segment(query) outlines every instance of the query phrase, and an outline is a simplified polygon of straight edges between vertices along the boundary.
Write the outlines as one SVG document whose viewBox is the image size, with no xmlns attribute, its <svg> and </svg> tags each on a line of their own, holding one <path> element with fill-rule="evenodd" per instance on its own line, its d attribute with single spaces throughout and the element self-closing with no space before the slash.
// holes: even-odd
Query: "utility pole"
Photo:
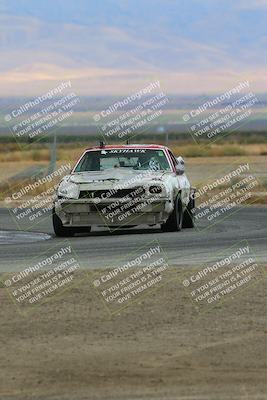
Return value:
<svg viewBox="0 0 267 400">
<path fill-rule="evenodd" d="M 56 131 L 53 136 L 53 140 L 50 145 L 50 163 L 48 169 L 48 174 L 50 174 L 54 172 L 56 167 L 57 157 L 57 140 Z"/>
</svg>

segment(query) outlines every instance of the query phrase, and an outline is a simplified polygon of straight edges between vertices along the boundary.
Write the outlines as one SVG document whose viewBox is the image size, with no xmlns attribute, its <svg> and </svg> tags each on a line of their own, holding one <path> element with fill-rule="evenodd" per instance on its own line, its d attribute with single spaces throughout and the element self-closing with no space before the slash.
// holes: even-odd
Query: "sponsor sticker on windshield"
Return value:
<svg viewBox="0 0 267 400">
<path fill-rule="evenodd" d="M 129 154 L 138 153 L 147 153 L 145 152 L 149 149 L 135 149 L 130 148 L 126 149 L 119 149 L 103 150 L 101 151 L 101 155 L 112 154 L 124 154 L 131 153 Z"/>
</svg>

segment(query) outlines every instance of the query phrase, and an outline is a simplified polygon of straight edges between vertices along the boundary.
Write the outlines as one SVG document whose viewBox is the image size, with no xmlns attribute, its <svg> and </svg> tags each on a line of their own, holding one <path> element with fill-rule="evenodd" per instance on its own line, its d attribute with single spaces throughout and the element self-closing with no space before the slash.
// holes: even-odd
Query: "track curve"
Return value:
<svg viewBox="0 0 267 400">
<path fill-rule="evenodd" d="M 259 261 L 267 262 L 267 207 L 261 206 L 249 206 L 241 209 L 234 213 L 228 218 L 216 224 L 207 230 L 204 224 L 197 229 L 186 229 L 176 233 L 163 233 L 157 228 L 123 230 L 112 233 L 98 228 L 86 235 L 81 235 L 68 239 L 79 258 L 82 267 L 87 269 L 100 268 L 114 265 L 118 259 L 125 257 L 147 243 L 157 240 L 166 253 L 171 265 L 197 265 L 209 260 L 212 255 L 225 250 L 239 241 L 247 239 Z M 17 240 L 6 242 L 2 240 L 0 248 L 1 255 L 0 264 L 0 271 L 7 271 L 21 268 L 33 258 L 44 252 L 62 239 L 54 238 L 50 215 L 49 217 L 35 228 L 37 232 L 15 232 Z M 13 220 L 6 209 L 0 209 L 0 229 L 11 229 L 4 232 L 5 237 L 10 239 L 15 228 Z M 39 240 L 46 238 L 51 240 Z M 24 238 L 20 242 L 19 238 Z"/>
</svg>

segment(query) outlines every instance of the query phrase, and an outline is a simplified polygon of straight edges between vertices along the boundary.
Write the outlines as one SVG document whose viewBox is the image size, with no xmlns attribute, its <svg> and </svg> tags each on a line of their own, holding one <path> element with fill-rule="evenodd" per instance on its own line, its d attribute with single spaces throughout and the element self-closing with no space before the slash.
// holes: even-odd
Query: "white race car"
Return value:
<svg viewBox="0 0 267 400">
<path fill-rule="evenodd" d="M 190 228 L 194 226 L 193 210 L 195 206 L 194 201 L 194 188 L 192 188 L 185 174 L 184 160 L 180 157 L 176 158 L 167 147 L 159 145 L 105 145 L 103 143 L 99 146 L 86 149 L 69 175 L 65 176 L 59 184 L 53 210 L 53 225 L 56 236 L 71 236 L 79 232 L 90 231 L 92 226 L 103 226 L 113 229 L 128 228 L 139 225 L 147 225 L 151 226 L 160 224 L 163 231 L 179 231 L 183 228 Z"/>
</svg>

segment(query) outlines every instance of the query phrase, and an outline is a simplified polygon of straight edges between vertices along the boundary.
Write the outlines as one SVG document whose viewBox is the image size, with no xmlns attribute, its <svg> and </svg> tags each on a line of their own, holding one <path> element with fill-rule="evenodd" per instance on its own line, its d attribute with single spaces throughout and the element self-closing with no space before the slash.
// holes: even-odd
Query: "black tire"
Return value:
<svg viewBox="0 0 267 400">
<path fill-rule="evenodd" d="M 185 210 L 184 209 L 183 222 L 182 227 L 185 228 L 193 228 L 194 226 L 194 216 L 192 212 L 192 211 L 195 207 L 195 200 L 190 195 L 190 200 Z"/>
<path fill-rule="evenodd" d="M 172 232 L 179 231 L 182 229 L 183 221 L 183 216 L 182 203 L 180 197 L 180 195 L 178 195 L 175 200 L 174 209 L 172 213 L 164 224 L 160 225 L 163 232 Z"/>
<path fill-rule="evenodd" d="M 56 236 L 61 237 L 70 237 L 74 235 L 75 231 L 73 228 L 64 227 L 61 220 L 57 215 L 55 212 L 54 208 L 53 211 L 52 217 L 54 232 Z"/>
</svg>

